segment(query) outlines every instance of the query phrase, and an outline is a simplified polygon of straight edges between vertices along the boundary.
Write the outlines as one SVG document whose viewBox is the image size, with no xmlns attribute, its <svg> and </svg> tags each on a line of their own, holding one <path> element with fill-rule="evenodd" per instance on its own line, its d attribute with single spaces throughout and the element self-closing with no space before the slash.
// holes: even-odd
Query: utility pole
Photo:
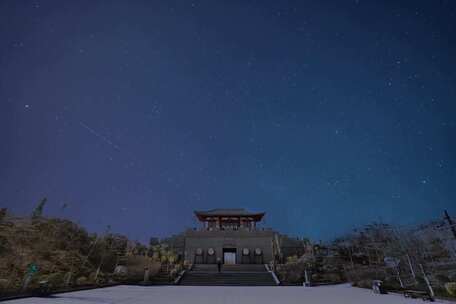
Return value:
<svg viewBox="0 0 456 304">
<path fill-rule="evenodd" d="M 448 223 L 455 239 L 456 239 L 456 229 L 454 224 L 452 220 L 447 211 L 448 210 L 444 210 L 444 215 L 445 221 L 446 219 Z"/>
</svg>

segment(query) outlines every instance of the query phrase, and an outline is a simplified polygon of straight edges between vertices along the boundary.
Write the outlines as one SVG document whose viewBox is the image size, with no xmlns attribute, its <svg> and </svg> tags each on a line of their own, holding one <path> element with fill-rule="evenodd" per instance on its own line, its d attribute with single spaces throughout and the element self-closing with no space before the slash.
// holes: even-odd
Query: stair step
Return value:
<svg viewBox="0 0 456 304">
<path fill-rule="evenodd" d="M 269 272 L 230 272 L 214 273 L 208 272 L 188 271 L 180 281 L 180 285 L 205 286 L 223 285 L 234 286 L 275 286 L 276 284 L 272 276 Z"/>
<path fill-rule="evenodd" d="M 234 265 L 222 265 L 221 271 L 225 272 L 267 272 L 264 265 L 262 264 L 238 264 Z M 194 264 L 192 270 L 192 271 L 197 272 L 218 272 L 218 268 L 216 264 Z"/>
</svg>

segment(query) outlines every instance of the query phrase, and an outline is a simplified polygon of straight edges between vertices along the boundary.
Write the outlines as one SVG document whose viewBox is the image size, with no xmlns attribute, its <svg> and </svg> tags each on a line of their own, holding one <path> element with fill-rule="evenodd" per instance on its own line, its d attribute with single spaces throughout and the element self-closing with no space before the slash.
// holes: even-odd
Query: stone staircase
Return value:
<svg viewBox="0 0 456 304">
<path fill-rule="evenodd" d="M 267 272 L 264 265 L 262 264 L 237 264 L 233 265 L 223 265 L 222 267 L 222 271 L 225 272 L 258 272 L 262 273 Z"/>
<path fill-rule="evenodd" d="M 275 286 L 277 285 L 271 273 L 265 269 L 264 265 L 256 264 L 223 265 L 221 273 L 218 272 L 217 265 L 212 264 L 195 264 L 191 270 L 186 272 L 180 281 L 178 285 L 195 286 Z"/>
<path fill-rule="evenodd" d="M 216 264 L 194 264 L 191 270 L 188 271 L 191 272 L 211 272 L 209 273 L 215 272 L 213 273 L 218 272 L 218 269 Z"/>
</svg>

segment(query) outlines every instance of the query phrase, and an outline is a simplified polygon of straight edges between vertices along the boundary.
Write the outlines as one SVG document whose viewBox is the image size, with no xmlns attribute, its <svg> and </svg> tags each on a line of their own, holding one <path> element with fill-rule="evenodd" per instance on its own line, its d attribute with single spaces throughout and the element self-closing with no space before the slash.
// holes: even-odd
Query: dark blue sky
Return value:
<svg viewBox="0 0 456 304">
<path fill-rule="evenodd" d="M 192 210 L 222 207 L 242 207 L 267 212 L 266 225 L 286 233 L 318 239 L 329 239 L 358 225 L 376 220 L 399 224 L 409 224 L 440 217 L 444 208 L 456 214 L 456 5 L 453 1 L 155 1 L 16 1 L 0 1 L 0 195 L 0 204 L 17 214 L 29 214 L 41 197 L 48 196 L 47 214 L 65 216 L 77 221 L 92 231 L 103 231 L 108 224 L 116 231 L 144 241 L 151 235 L 165 236 L 195 225 Z"/>
</svg>

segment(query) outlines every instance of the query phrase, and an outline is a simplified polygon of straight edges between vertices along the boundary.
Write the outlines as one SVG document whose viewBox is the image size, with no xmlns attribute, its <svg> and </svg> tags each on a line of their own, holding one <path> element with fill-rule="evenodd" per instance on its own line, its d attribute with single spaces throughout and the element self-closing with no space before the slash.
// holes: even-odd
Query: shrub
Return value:
<svg viewBox="0 0 456 304">
<path fill-rule="evenodd" d="M 79 277 L 76 280 L 76 285 L 84 285 L 88 284 L 88 280 L 87 277 L 83 276 Z"/>
<path fill-rule="evenodd" d="M 65 278 L 65 274 L 63 273 L 53 273 L 43 277 L 42 279 L 46 280 L 48 283 L 48 284 L 54 288 L 63 286 L 65 282 L 64 280 Z"/>
<path fill-rule="evenodd" d="M 285 282 L 292 283 L 299 283 L 303 281 L 303 275 L 305 267 L 305 265 L 301 263 L 290 263 L 278 266 L 277 271 L 277 273 L 280 278 L 280 280 Z"/>
<path fill-rule="evenodd" d="M 287 263 L 296 263 L 298 261 L 298 257 L 295 255 L 293 256 L 291 256 L 287 257 Z"/>
<path fill-rule="evenodd" d="M 450 282 L 450 280 L 448 276 L 441 274 L 436 275 L 435 277 L 438 281 L 442 283 L 446 283 Z"/>
<path fill-rule="evenodd" d="M 445 288 L 448 294 L 450 294 L 452 296 L 456 296 L 456 282 L 449 282 L 445 284 Z"/>
<path fill-rule="evenodd" d="M 0 235 L 0 254 L 2 254 L 7 251 L 9 247 L 10 247 L 8 243 L 8 239 L 4 236 Z"/>
<path fill-rule="evenodd" d="M 372 280 L 361 280 L 356 282 L 356 286 L 362 288 L 366 288 L 371 289 L 372 287 Z"/>
<path fill-rule="evenodd" d="M 3 292 L 7 291 L 7 287 L 9 286 L 9 281 L 6 279 L 0 279 L 0 291 Z"/>
<path fill-rule="evenodd" d="M 328 282 L 337 283 L 342 281 L 342 280 L 341 276 L 337 273 L 325 273 L 323 274 L 321 279 Z"/>
<path fill-rule="evenodd" d="M 396 278 L 389 278 L 384 280 L 383 281 L 383 287 L 388 290 L 400 290 L 401 288 L 401 286 L 399 282 Z"/>
</svg>

